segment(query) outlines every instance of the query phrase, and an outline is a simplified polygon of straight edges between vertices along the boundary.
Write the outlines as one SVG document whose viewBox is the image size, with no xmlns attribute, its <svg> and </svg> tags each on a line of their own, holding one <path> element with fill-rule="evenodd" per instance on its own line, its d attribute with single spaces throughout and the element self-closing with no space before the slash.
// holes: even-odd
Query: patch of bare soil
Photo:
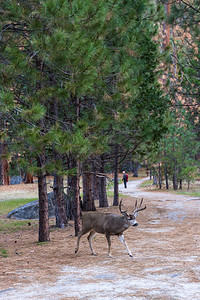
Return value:
<svg viewBox="0 0 200 300">
<path fill-rule="evenodd" d="M 127 255 L 126 250 L 117 237 L 112 237 L 111 250 L 113 257 L 108 259 L 107 252 L 107 244 L 105 236 L 97 234 L 93 241 L 93 246 L 97 256 L 91 256 L 86 234 L 81 240 L 79 252 L 75 255 L 74 250 L 76 243 L 72 221 L 65 230 L 52 229 L 50 236 L 51 242 L 43 244 L 37 244 L 38 236 L 38 226 L 29 226 L 29 230 L 7 234 L 1 234 L 0 243 L 8 252 L 8 258 L 0 257 L 1 266 L 0 271 L 0 299 L 120 299 L 199 299 L 200 291 L 200 261 L 199 257 L 200 243 L 199 229 L 200 225 L 200 200 L 194 197 L 148 192 L 148 194 L 137 187 L 139 183 L 132 185 L 130 181 L 127 191 L 120 185 L 121 191 L 127 195 L 123 198 L 123 209 L 133 210 L 135 199 L 144 198 L 147 209 L 141 212 L 137 218 L 139 226 L 130 228 L 124 233 L 125 239 L 134 256 L 132 259 Z M 98 210 L 118 213 L 118 207 L 111 207 Z"/>
</svg>

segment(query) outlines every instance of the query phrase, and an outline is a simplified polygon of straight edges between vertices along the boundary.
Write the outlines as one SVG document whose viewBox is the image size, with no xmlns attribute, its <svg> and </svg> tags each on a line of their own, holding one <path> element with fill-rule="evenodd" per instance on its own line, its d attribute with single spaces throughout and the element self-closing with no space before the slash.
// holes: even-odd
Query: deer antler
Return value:
<svg viewBox="0 0 200 300">
<path fill-rule="evenodd" d="M 121 213 L 127 215 L 126 212 L 127 211 L 122 211 L 121 207 L 122 205 L 122 200 L 121 200 L 119 205 L 119 209 Z"/>
<path fill-rule="evenodd" d="M 141 208 L 143 200 L 143 197 L 142 200 L 141 200 L 139 208 L 137 208 L 137 200 L 136 200 L 134 213 L 136 213 L 145 209 L 146 209 L 146 204 L 145 207 Z"/>
</svg>

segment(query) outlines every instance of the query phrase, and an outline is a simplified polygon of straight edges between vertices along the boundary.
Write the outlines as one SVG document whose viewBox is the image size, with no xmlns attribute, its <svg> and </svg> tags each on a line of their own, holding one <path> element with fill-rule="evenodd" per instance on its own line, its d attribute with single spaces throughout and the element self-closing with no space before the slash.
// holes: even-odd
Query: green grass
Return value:
<svg viewBox="0 0 200 300">
<path fill-rule="evenodd" d="M 25 204 L 33 201 L 37 199 L 35 198 L 33 199 L 15 199 L 0 201 L 0 215 L 4 215 L 2 214 L 8 213 L 14 209 L 21 206 Z"/>
<path fill-rule="evenodd" d="M 1 248 L 0 249 L 0 258 L 1 256 L 6 258 L 7 257 L 8 257 L 7 251 L 5 249 Z"/>
<path fill-rule="evenodd" d="M 29 229 L 30 227 L 30 220 L 11 219 L 7 218 L 6 217 L 7 214 L 14 209 L 32 201 L 37 199 L 12 199 L 10 200 L 0 201 L 0 216 L 1 216 L 4 218 L 0 219 L 0 232 L 10 233 L 11 232 L 15 232 L 24 229 Z M 39 224 L 37 220 L 31 220 L 31 225 Z M 5 219 L 4 217 L 5 214 Z"/>
<path fill-rule="evenodd" d="M 0 232 L 9 233 L 10 233 L 26 229 L 28 230 L 30 227 L 30 220 L 26 220 L 10 219 L 3 219 L 5 220 L 0 220 Z M 37 220 L 31 220 L 31 226 L 39 224 Z"/>
<path fill-rule="evenodd" d="M 148 180 L 144 182 L 139 186 L 142 187 L 146 187 L 153 184 L 153 180 Z"/>
<path fill-rule="evenodd" d="M 170 190 L 176 194 L 183 195 L 189 195 L 197 197 L 200 197 L 200 192 L 198 191 L 184 191 L 182 190 L 176 191 Z"/>
<path fill-rule="evenodd" d="M 191 188 L 188 192 L 184 186 L 184 189 L 182 190 L 178 190 L 176 191 L 171 188 L 167 190 L 168 189 L 164 189 L 161 191 L 167 191 L 174 194 L 185 195 L 189 195 L 197 197 L 200 197 L 200 191 L 197 191 Z M 140 187 L 144 187 L 144 188 L 148 186 L 152 186 L 153 182 L 153 180 L 149 180 L 144 182 L 140 185 Z M 157 188 L 155 184 L 154 189 L 155 189 L 160 191 L 158 187 Z"/>
</svg>

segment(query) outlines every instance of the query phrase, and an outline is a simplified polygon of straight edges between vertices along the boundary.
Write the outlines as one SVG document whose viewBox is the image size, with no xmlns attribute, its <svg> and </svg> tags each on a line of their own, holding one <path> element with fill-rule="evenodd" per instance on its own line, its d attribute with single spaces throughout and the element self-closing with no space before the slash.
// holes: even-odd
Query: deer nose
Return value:
<svg viewBox="0 0 200 300">
<path fill-rule="evenodd" d="M 134 223 L 133 226 L 138 226 L 138 223 Z"/>
</svg>

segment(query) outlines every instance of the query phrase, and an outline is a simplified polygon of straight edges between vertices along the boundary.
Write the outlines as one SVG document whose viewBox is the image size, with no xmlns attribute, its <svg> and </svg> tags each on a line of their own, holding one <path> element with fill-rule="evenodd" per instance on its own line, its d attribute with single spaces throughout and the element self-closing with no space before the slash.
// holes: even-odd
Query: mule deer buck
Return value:
<svg viewBox="0 0 200 300">
<path fill-rule="evenodd" d="M 87 233 L 90 232 L 88 238 L 89 244 L 92 254 L 92 255 L 96 255 L 93 250 L 92 243 L 92 239 L 95 235 L 97 233 L 105 234 L 108 244 L 108 256 L 112 257 L 111 256 L 110 249 L 111 245 L 111 241 L 110 236 L 113 235 L 117 235 L 119 239 L 125 246 L 130 257 L 133 257 L 126 243 L 124 238 L 123 233 L 126 230 L 131 226 L 137 226 L 138 224 L 136 220 L 136 216 L 137 216 L 139 211 L 146 209 L 146 206 L 141 208 L 143 200 L 142 198 L 138 209 L 137 204 L 137 199 L 135 203 L 135 208 L 132 213 L 128 214 L 126 211 L 122 211 L 121 207 L 122 205 L 122 200 L 120 201 L 119 208 L 120 211 L 123 216 L 112 213 L 88 212 L 82 216 L 82 231 L 78 235 L 77 246 L 74 253 L 78 253 L 80 238 Z"/>
</svg>

